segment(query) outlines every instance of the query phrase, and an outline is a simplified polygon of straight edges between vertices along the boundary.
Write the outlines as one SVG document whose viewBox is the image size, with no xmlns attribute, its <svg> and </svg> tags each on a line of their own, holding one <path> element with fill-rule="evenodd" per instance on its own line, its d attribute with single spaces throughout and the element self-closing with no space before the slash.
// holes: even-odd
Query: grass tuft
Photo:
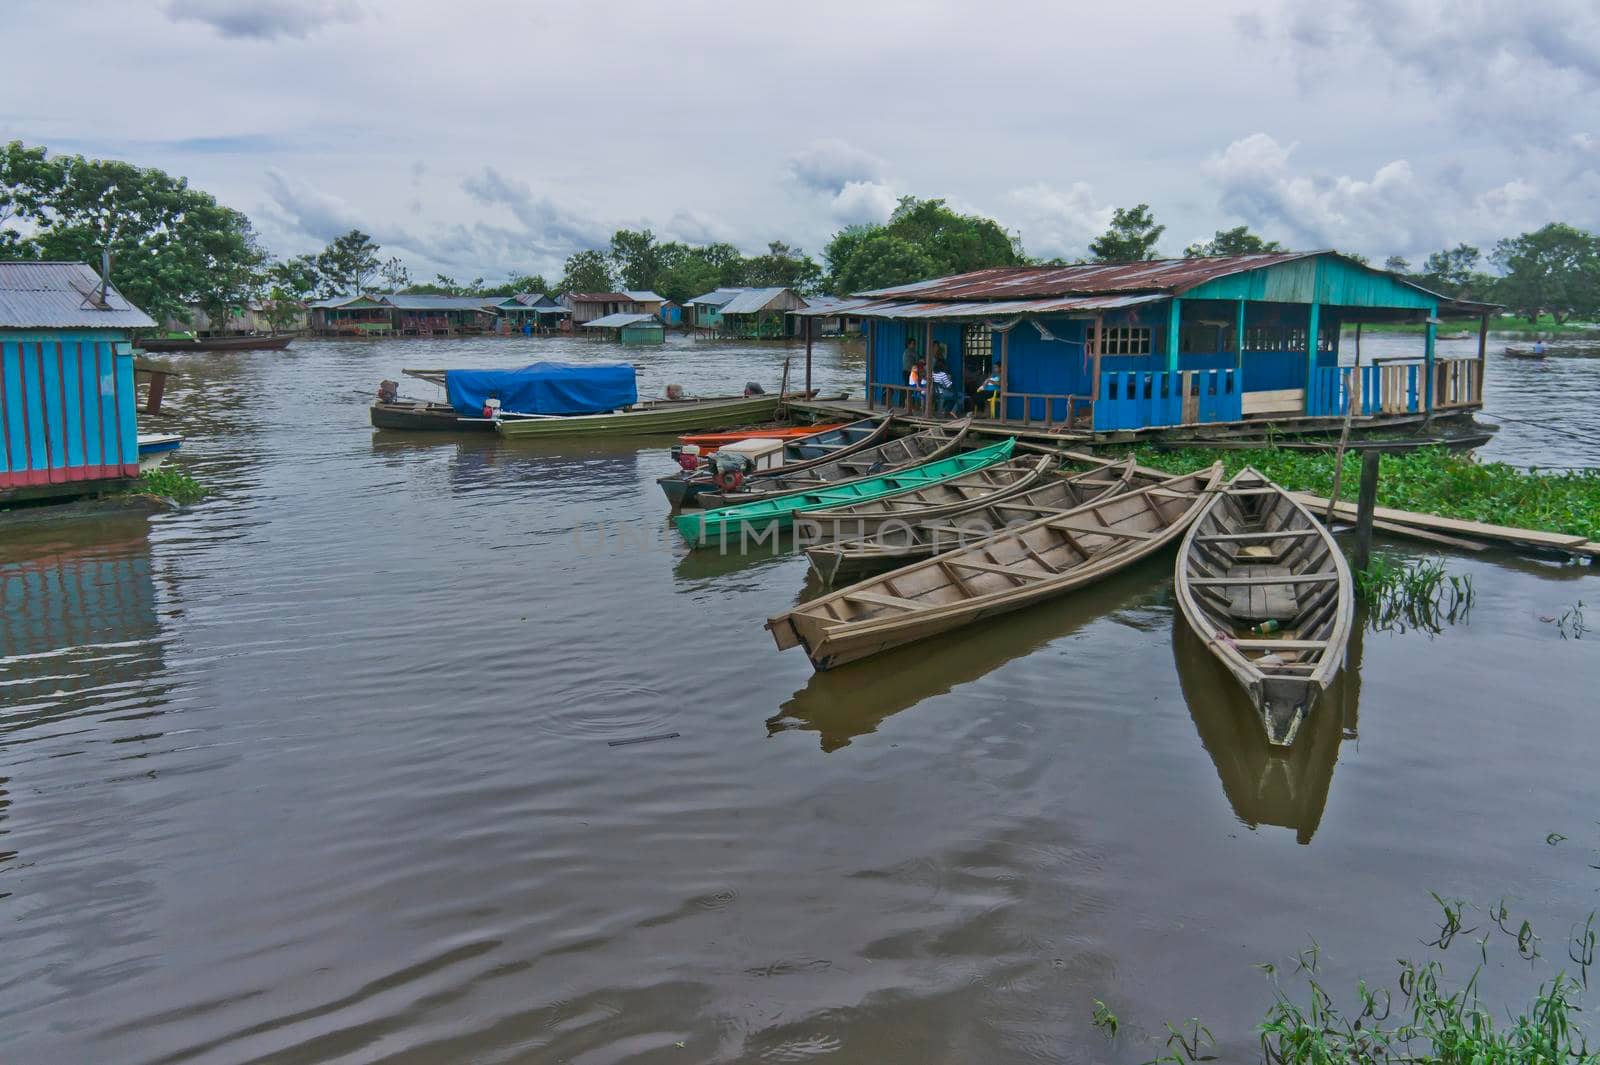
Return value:
<svg viewBox="0 0 1600 1065">
<path fill-rule="evenodd" d="M 191 476 L 171 466 L 163 466 L 145 472 L 139 476 L 138 490 L 173 500 L 182 505 L 192 504 L 206 497 L 208 493 L 202 484 Z"/>
</svg>

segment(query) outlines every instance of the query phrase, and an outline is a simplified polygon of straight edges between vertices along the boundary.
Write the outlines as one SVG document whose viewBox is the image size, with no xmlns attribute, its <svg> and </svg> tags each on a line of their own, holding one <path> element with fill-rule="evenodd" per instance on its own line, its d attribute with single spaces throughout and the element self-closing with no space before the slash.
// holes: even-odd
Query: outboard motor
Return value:
<svg viewBox="0 0 1600 1065">
<path fill-rule="evenodd" d="M 398 401 L 398 381 L 385 379 L 380 382 L 377 395 L 378 403 L 392 404 Z"/>
<path fill-rule="evenodd" d="M 749 456 L 735 452 L 720 450 L 709 459 L 713 481 L 717 488 L 724 492 L 733 492 L 738 490 L 748 475 L 755 470 L 755 462 Z"/>
<path fill-rule="evenodd" d="M 692 444 L 672 446 L 671 452 L 672 458 L 680 467 L 684 476 L 692 476 L 699 467 L 701 460 L 700 449 L 698 445 Z"/>
<path fill-rule="evenodd" d="M 667 384 L 665 391 L 666 398 L 670 400 L 679 400 L 684 398 L 685 393 L 682 384 Z"/>
<path fill-rule="evenodd" d="M 744 387 L 743 395 L 747 397 L 761 395 L 765 394 L 765 390 L 758 382 L 750 381 Z"/>
</svg>

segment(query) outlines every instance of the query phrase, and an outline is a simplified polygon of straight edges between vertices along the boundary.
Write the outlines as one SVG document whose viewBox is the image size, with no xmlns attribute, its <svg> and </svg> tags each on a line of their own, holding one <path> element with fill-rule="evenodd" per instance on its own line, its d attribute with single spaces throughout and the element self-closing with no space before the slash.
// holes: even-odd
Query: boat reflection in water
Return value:
<svg viewBox="0 0 1600 1065">
<path fill-rule="evenodd" d="M 870 663 L 815 673 L 767 722 L 769 736 L 785 731 L 807 730 L 819 733 L 822 752 L 831 752 L 848 745 L 856 737 L 871 734 L 892 715 L 978 679 L 1053 642 L 1069 636 L 1088 624 L 1115 614 L 1126 623 L 1144 627 L 1139 617 L 1153 598 L 1160 596 L 1160 573 L 1170 570 L 1170 559 L 1162 556 L 1054 601 L 962 629 L 958 639 L 943 634 L 926 645 L 904 646 L 873 657 Z M 801 601 L 828 592 L 810 572 Z"/>
<path fill-rule="evenodd" d="M 1308 844 L 1321 822 L 1343 738 L 1356 739 L 1364 617 L 1358 614 L 1343 670 L 1318 701 L 1290 748 L 1274 747 L 1266 739 L 1256 711 L 1239 686 L 1187 625 L 1174 624 L 1174 656 L 1182 691 L 1201 741 L 1213 760 L 1225 794 L 1237 818 L 1252 829 L 1265 825 L 1292 829 L 1299 844 Z"/>
</svg>

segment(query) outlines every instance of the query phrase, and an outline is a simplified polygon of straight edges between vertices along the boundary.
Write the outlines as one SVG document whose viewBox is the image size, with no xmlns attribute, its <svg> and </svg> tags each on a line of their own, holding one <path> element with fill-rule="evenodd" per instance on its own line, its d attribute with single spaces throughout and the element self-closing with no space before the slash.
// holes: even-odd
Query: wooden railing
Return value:
<svg viewBox="0 0 1600 1065">
<path fill-rule="evenodd" d="M 1312 416 L 1337 416 L 1344 413 L 1348 393 L 1353 389 L 1354 410 L 1361 415 L 1418 413 L 1425 409 L 1425 365 L 1420 361 L 1387 361 L 1374 365 L 1362 367 L 1358 379 L 1352 367 L 1321 367 L 1312 372 L 1308 411 Z M 1434 368 L 1434 409 L 1455 409 L 1477 405 L 1482 402 L 1481 366 L 1476 359 L 1437 359 Z"/>
<path fill-rule="evenodd" d="M 1041 422 L 1047 427 L 1053 427 L 1058 423 L 1069 427 L 1080 424 L 1087 425 L 1092 411 L 1092 401 L 1087 397 L 1074 395 L 1008 391 L 1001 394 L 989 405 L 1001 423 L 1020 422 L 1023 426 Z M 1020 417 L 1011 417 L 1012 401 L 1020 401 Z M 1056 412 L 1059 405 L 1063 416 L 1057 417 Z"/>
<path fill-rule="evenodd" d="M 1102 373 L 1100 395 L 1093 405 L 1094 429 L 1104 431 L 1236 421 L 1242 418 L 1242 397 L 1240 373 L 1234 368 L 1205 370 L 1155 371 L 1118 371 Z"/>
</svg>

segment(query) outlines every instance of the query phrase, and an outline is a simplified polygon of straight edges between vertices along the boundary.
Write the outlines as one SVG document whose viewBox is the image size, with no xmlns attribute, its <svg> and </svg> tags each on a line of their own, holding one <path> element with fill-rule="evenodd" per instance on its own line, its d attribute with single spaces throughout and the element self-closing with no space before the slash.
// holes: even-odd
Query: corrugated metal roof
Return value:
<svg viewBox="0 0 1600 1065">
<path fill-rule="evenodd" d="M 375 304 L 381 303 L 381 298 L 362 294 L 356 294 L 329 298 L 315 301 L 308 305 L 312 308 L 330 309 L 343 307 L 356 302 L 365 301 Z"/>
<path fill-rule="evenodd" d="M 454 311 L 470 310 L 487 311 L 494 303 L 493 298 L 419 294 L 414 295 L 396 294 L 381 297 L 383 303 L 400 310 L 431 310 Z"/>
<path fill-rule="evenodd" d="M 660 303 L 665 302 L 664 297 L 650 290 L 625 290 L 624 294 L 635 302 L 653 302 Z"/>
<path fill-rule="evenodd" d="M 571 293 L 566 297 L 570 302 L 634 302 L 627 294 L 619 292 L 607 292 L 603 293 Z"/>
<path fill-rule="evenodd" d="M 700 304 L 721 308 L 740 294 L 750 290 L 740 287 L 724 287 L 686 301 L 689 304 Z"/>
<path fill-rule="evenodd" d="M 1102 311 L 1164 300 L 1166 296 L 1159 294 L 1130 294 L 1120 295 L 1060 297 L 1031 300 L 985 300 L 954 302 L 935 302 L 858 299 L 845 301 L 830 307 L 811 307 L 791 312 L 806 317 L 829 317 L 845 313 L 866 317 L 898 319 L 968 319 L 977 320 L 1026 314 L 1053 314 Z"/>
<path fill-rule="evenodd" d="M 749 314 L 758 313 L 766 308 L 768 304 L 790 289 L 782 286 L 775 287 L 754 288 L 741 291 L 731 300 L 721 306 L 722 315 L 737 314 Z"/>
<path fill-rule="evenodd" d="M 1022 298 L 1121 292 L 1158 292 L 1172 296 L 1219 277 L 1326 253 L 1320 252 L 1288 252 L 1199 258 L 1080 264 L 1062 267 L 999 267 L 865 292 L 861 296 L 894 297 L 913 296 L 925 300 L 961 300 Z"/>
<path fill-rule="evenodd" d="M 97 304 L 100 276 L 86 264 L 74 262 L 0 262 L 0 328 L 85 328 L 128 329 L 152 327 L 156 324 L 150 317 L 126 300 L 114 285 L 108 286 L 104 307 Z"/>
<path fill-rule="evenodd" d="M 654 315 L 633 313 L 619 313 L 602 317 L 582 324 L 584 328 L 619 328 L 643 322 L 660 323 Z"/>
</svg>

